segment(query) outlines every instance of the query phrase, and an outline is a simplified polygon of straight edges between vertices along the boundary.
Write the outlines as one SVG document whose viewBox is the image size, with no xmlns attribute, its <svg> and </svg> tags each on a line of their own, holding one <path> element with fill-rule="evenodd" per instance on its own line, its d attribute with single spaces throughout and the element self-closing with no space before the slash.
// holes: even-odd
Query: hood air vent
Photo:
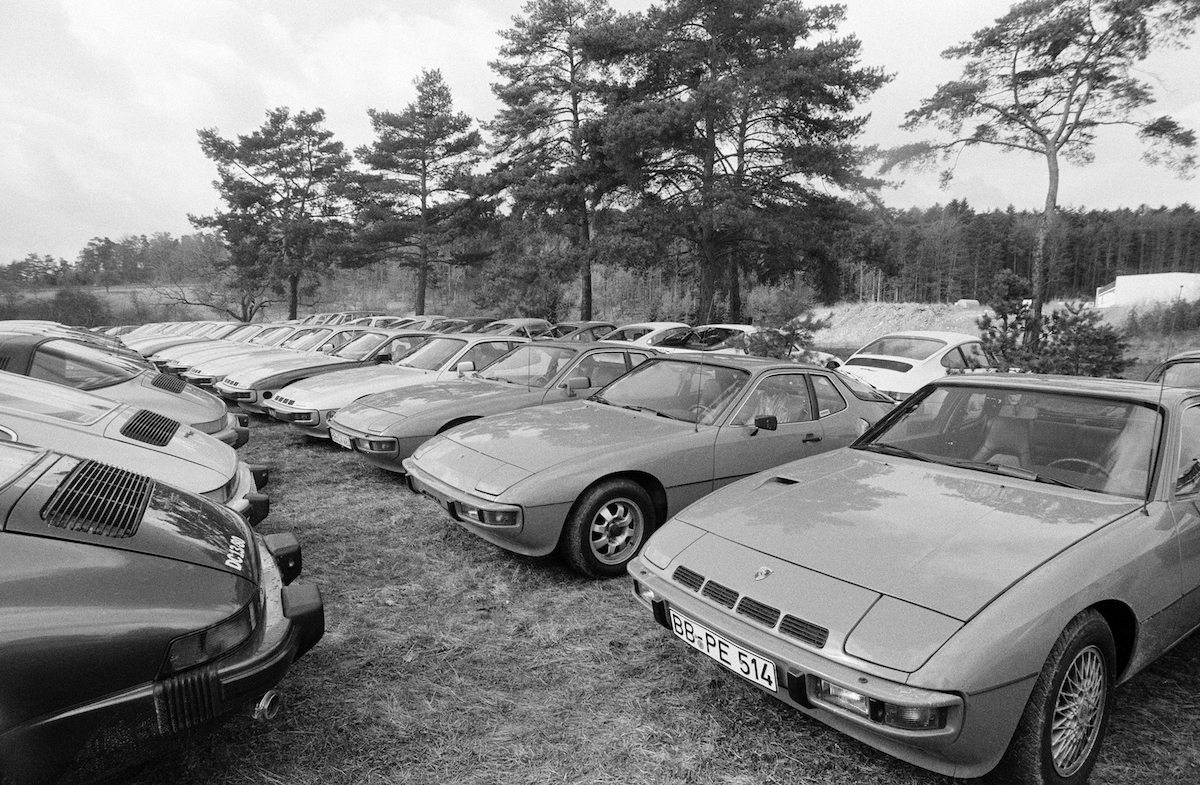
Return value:
<svg viewBox="0 0 1200 785">
<path fill-rule="evenodd" d="M 144 409 L 137 412 L 121 429 L 120 433 L 128 438 L 156 446 L 163 446 L 167 445 L 180 426 L 180 422 L 154 412 Z"/>
<path fill-rule="evenodd" d="M 153 483 L 149 477 L 94 461 L 84 461 L 79 464 L 53 494 L 41 512 L 41 517 L 50 526 L 113 538 L 130 538 L 136 533 L 146 509 Z"/>
<path fill-rule="evenodd" d="M 152 385 L 173 393 L 182 393 L 186 387 L 187 382 L 180 377 L 169 374 L 159 373 L 152 381 Z"/>
</svg>

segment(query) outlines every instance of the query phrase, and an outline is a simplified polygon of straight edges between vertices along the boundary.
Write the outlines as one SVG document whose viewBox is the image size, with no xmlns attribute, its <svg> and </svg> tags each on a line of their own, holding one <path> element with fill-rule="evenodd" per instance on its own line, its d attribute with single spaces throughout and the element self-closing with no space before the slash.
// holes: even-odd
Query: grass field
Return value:
<svg viewBox="0 0 1200 785">
<path fill-rule="evenodd" d="M 262 783 L 328 785 L 371 783 L 620 783 L 928 785 L 953 781 L 898 762 L 793 711 L 669 637 L 630 596 L 628 579 L 598 582 L 581 579 L 556 562 L 516 558 L 464 532 L 430 502 L 411 495 L 397 479 L 328 444 L 308 443 L 286 426 L 256 418 L 244 457 L 272 465 L 272 511 L 262 531 L 294 530 L 304 545 L 304 578 L 321 584 L 326 602 L 326 636 L 288 675 L 281 687 L 286 707 L 277 719 L 265 724 L 239 717 L 210 733 L 171 744 L 157 759 L 119 780 L 140 785 Z M 1110 735 L 1092 782 L 1131 785 L 1200 780 L 1200 641 L 1192 638 L 1119 691 Z"/>
</svg>

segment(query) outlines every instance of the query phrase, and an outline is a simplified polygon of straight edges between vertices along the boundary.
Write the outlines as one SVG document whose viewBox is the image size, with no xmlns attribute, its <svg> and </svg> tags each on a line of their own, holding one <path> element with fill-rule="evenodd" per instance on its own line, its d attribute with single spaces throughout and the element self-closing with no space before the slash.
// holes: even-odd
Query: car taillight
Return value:
<svg viewBox="0 0 1200 785">
<path fill-rule="evenodd" d="M 166 662 L 163 668 L 164 674 L 175 673 L 218 658 L 238 647 L 250 637 L 258 621 L 257 603 L 251 602 L 234 615 L 216 625 L 192 634 L 174 640 L 169 647 Z"/>
</svg>

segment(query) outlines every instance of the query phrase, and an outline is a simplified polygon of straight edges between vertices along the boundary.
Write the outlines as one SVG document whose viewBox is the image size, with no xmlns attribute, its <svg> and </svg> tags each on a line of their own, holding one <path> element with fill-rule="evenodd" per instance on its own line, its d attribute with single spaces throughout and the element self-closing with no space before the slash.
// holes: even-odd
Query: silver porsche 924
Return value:
<svg viewBox="0 0 1200 785">
<path fill-rule="evenodd" d="M 1083 783 L 1096 762 L 1116 686 L 1130 678 L 1198 626 L 1200 605 L 1200 391 L 1118 380 L 992 375 L 947 378 L 922 389 L 848 448 L 780 466 L 714 492 L 665 523 L 630 565 L 635 595 L 680 640 L 793 707 L 896 757 L 940 773 L 960 777 L 990 776 L 1002 783 Z"/>
</svg>

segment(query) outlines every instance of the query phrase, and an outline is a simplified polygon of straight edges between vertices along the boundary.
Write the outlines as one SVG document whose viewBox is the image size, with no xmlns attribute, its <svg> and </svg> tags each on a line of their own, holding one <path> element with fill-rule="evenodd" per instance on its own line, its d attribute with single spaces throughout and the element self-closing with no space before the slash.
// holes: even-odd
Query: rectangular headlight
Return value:
<svg viewBox="0 0 1200 785">
<path fill-rule="evenodd" d="M 871 715 L 869 697 L 831 683 L 821 679 L 818 683 L 818 699 L 824 702 L 844 709 L 860 716 L 870 719 Z"/>
<path fill-rule="evenodd" d="M 825 703 L 838 707 L 876 723 L 903 730 L 918 731 L 940 730 L 946 726 L 947 713 L 945 707 L 929 706 L 904 706 L 875 699 L 818 678 L 816 698 Z"/>
</svg>

